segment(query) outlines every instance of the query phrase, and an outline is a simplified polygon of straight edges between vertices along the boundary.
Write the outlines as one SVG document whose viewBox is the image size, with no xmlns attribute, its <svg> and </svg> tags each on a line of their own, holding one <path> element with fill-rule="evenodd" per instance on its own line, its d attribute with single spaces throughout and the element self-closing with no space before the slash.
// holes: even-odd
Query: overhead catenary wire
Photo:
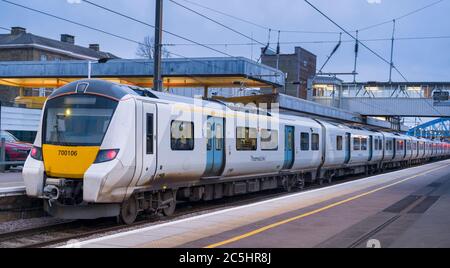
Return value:
<svg viewBox="0 0 450 268">
<path fill-rule="evenodd" d="M 450 39 L 450 35 L 445 35 L 441 36 L 427 36 L 405 37 L 396 37 L 395 40 L 398 41 L 430 40 L 443 39 Z M 281 46 L 282 45 L 308 44 L 323 44 L 336 43 L 336 40 L 312 40 L 310 41 L 283 41 L 285 42 L 280 41 Z M 241 43 L 205 43 L 205 45 L 212 46 L 251 46 L 256 45 L 259 43 L 251 42 L 245 42 Z M 376 42 L 391 41 L 391 38 L 374 38 L 372 39 L 359 39 L 360 41 L 365 42 Z M 164 45 L 171 46 L 195 46 L 195 44 L 189 43 L 167 43 Z M 356 41 L 352 39 L 341 40 L 342 43 L 353 43 Z M 271 45 L 275 45 L 275 43 L 271 43 Z"/>
<path fill-rule="evenodd" d="M 207 6 L 190 0 L 181 0 L 188 3 L 202 8 L 216 13 L 245 23 L 254 26 L 263 30 L 268 30 L 279 31 L 282 33 L 289 33 L 310 34 L 339 34 L 339 32 L 329 31 L 323 31 L 301 30 L 296 30 L 280 29 L 276 27 L 271 27 L 257 23 L 254 22 L 225 12 Z"/>
<path fill-rule="evenodd" d="M 246 38 L 252 41 L 253 42 L 259 43 L 261 45 L 265 46 L 266 44 L 257 40 L 252 37 L 237 30 L 227 25 L 201 13 L 195 10 L 184 5 L 173 0 L 168 0 L 171 2 L 176 5 L 185 9 L 193 13 L 210 21 L 218 25 Z"/>
<path fill-rule="evenodd" d="M 107 35 L 123 40 L 148 47 L 148 45 L 142 42 L 126 37 L 97 28 L 72 20 L 60 17 L 50 13 L 19 4 L 5 0 L 0 0 L 2 1 L 24 9 L 50 17 L 56 19 L 72 24 L 101 33 Z M 209 62 L 206 62 L 193 59 L 180 54 L 168 51 L 169 54 L 182 58 L 184 58 L 192 62 L 196 62 L 210 66 L 212 65 L 212 67 L 225 70 L 219 66 Z M 188 76 L 190 75 L 185 75 Z"/>
<path fill-rule="evenodd" d="M 118 15 L 136 22 L 147 26 L 153 28 L 155 28 L 155 26 L 148 23 L 125 14 L 111 9 L 102 5 L 93 2 L 88 0 L 80 0 L 86 3 L 96 7 L 112 13 Z M 181 39 L 195 44 L 224 55 L 230 57 L 234 57 L 234 56 L 222 51 L 216 49 L 205 45 L 201 43 L 185 37 L 175 33 L 163 29 L 161 30 L 165 33 Z"/>
<path fill-rule="evenodd" d="M 337 27 L 340 29 L 349 36 L 355 40 L 357 40 L 358 39 L 354 36 L 348 31 L 337 23 L 314 5 L 307 0 L 304 0 L 305 2 L 318 12 L 323 16 Z M 381 60 L 386 63 L 390 65 L 391 63 L 383 57 L 378 53 L 373 50 L 369 47 L 359 40 L 358 41 L 359 45 L 360 44 L 372 53 Z M 402 78 L 406 81 L 408 81 L 406 78 L 395 65 L 394 67 L 393 67 Z"/>
<path fill-rule="evenodd" d="M 72 20 L 55 15 L 41 10 L 36 9 L 23 5 L 13 2 L 6 0 L 0 0 L 0 1 L 31 11 L 57 19 L 63 21 L 82 27 L 95 31 L 108 35 L 127 41 L 132 42 L 137 44 L 141 44 L 141 43 L 133 39 L 122 36 L 94 27 L 88 25 Z"/>
<path fill-rule="evenodd" d="M 360 32 L 363 31 L 378 27 L 384 25 L 392 23 L 393 20 L 397 20 L 396 21 L 403 19 L 419 12 L 436 5 L 446 0 L 439 0 L 434 2 L 420 8 L 416 9 L 398 17 L 388 20 L 378 23 L 368 26 L 364 27 L 359 29 Z"/>
</svg>

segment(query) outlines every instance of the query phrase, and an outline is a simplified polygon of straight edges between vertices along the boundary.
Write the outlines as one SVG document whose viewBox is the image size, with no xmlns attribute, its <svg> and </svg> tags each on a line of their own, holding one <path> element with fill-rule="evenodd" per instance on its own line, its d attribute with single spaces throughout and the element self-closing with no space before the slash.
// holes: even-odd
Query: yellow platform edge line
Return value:
<svg viewBox="0 0 450 268">
<path fill-rule="evenodd" d="M 203 248 L 215 248 L 229 244 L 261 233 L 274 228 L 291 222 L 300 219 L 316 214 L 335 207 L 380 191 L 394 186 L 421 176 L 444 168 L 450 165 L 445 165 L 440 167 L 420 173 L 410 177 L 401 180 L 375 189 L 349 198 L 323 207 L 309 212 L 280 221 L 271 224 L 260 228 L 226 240 L 217 243 L 211 244 Z"/>
</svg>

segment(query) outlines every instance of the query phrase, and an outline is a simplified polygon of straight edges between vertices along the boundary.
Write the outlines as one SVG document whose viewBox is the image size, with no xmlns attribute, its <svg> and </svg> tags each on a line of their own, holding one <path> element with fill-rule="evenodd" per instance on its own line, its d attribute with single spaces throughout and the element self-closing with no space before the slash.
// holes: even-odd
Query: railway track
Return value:
<svg viewBox="0 0 450 268">
<path fill-rule="evenodd" d="M 296 189 L 290 192 L 286 192 L 280 189 L 254 193 L 240 196 L 235 196 L 222 199 L 205 202 L 186 202 L 177 204 L 177 210 L 173 216 L 163 217 L 159 215 L 147 216 L 141 216 L 133 225 L 118 225 L 116 219 L 112 218 L 87 221 L 88 220 L 79 220 L 67 221 L 26 229 L 3 233 L 0 233 L 0 248 L 35 248 L 48 247 L 54 245 L 66 243 L 72 240 L 80 240 L 93 236 L 133 229 L 152 224 L 158 224 L 178 219 L 184 217 L 192 216 L 213 211 L 231 207 L 249 204 L 295 193 L 302 191 L 306 191 L 343 183 L 360 179 L 368 176 L 365 175 L 358 175 L 336 180 L 330 184 L 316 185 L 308 185 L 303 189 Z M 390 170 L 382 174 L 391 172 L 396 170 Z"/>
<path fill-rule="evenodd" d="M 284 195 L 290 194 L 280 190 L 272 191 L 262 192 L 249 195 L 232 197 L 220 200 L 200 203 L 194 203 L 188 202 L 184 203 L 180 203 L 176 213 L 172 216 L 164 217 L 158 215 L 154 216 L 143 216 L 131 225 L 118 225 L 116 219 L 111 218 L 88 221 L 76 220 L 47 225 L 4 233 L 0 233 L 0 248 L 10 247 L 17 248 L 39 248 L 67 242 L 71 240 L 78 240 L 88 237 L 105 233 L 116 232 L 136 228 L 150 224 L 156 224 L 173 220 L 188 216 L 220 209 L 227 207 L 237 206 L 251 203 Z"/>
</svg>

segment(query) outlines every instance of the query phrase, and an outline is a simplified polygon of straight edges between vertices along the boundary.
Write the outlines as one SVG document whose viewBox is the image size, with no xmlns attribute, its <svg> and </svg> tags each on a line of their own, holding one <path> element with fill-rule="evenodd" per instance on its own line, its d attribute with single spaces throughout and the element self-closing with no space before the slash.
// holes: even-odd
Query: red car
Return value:
<svg viewBox="0 0 450 268">
<path fill-rule="evenodd" d="M 6 131 L 1 131 L 0 136 L 0 148 L 1 146 L 1 139 L 5 138 L 5 161 L 25 161 L 27 158 L 30 151 L 32 147 L 32 144 L 27 143 L 19 141 L 15 136 L 10 133 Z M 16 166 L 16 164 L 13 165 L 8 165 L 7 164 L 6 169 L 8 169 L 12 166 Z"/>
</svg>

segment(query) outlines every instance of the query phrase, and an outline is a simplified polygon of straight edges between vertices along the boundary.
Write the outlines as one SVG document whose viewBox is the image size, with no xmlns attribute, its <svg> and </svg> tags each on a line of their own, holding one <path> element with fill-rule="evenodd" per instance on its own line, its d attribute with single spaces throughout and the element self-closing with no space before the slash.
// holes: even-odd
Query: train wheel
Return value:
<svg viewBox="0 0 450 268">
<path fill-rule="evenodd" d="M 133 194 L 130 198 L 122 203 L 119 218 L 122 223 L 129 225 L 133 223 L 136 219 L 138 214 L 138 206 L 137 201 L 134 195 Z"/>
<path fill-rule="evenodd" d="M 162 211 L 165 216 L 170 216 L 174 214 L 176 207 L 176 203 L 175 192 L 173 191 L 168 191 L 162 194 L 162 202 L 167 203 L 164 205 L 167 205 Z"/>
</svg>

